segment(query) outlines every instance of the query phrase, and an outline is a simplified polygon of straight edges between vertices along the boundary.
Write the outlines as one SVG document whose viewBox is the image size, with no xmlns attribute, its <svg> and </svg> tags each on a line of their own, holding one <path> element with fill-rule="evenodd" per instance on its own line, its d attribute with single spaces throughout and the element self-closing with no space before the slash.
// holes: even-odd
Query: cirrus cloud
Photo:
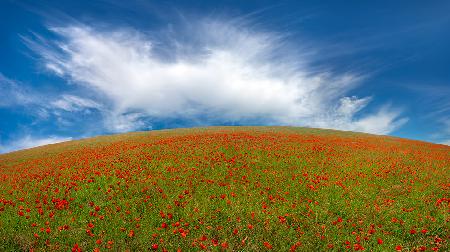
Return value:
<svg viewBox="0 0 450 252">
<path fill-rule="evenodd" d="M 74 95 L 64 94 L 58 99 L 52 102 L 51 103 L 51 107 L 55 109 L 61 109 L 70 112 L 75 112 L 90 108 L 95 109 L 101 109 L 102 105 L 90 99 L 84 98 L 79 97 Z"/>
</svg>

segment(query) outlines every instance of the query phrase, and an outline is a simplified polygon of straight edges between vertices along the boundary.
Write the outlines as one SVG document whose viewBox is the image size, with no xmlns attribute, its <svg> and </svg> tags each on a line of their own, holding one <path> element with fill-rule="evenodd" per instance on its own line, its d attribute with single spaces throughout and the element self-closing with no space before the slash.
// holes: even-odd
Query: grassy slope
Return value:
<svg viewBox="0 0 450 252">
<path fill-rule="evenodd" d="M 83 251 L 102 250 L 145 250 L 157 245 L 158 249 L 185 250 L 205 248 L 209 250 L 260 250 L 272 248 L 278 251 L 296 248 L 300 251 L 362 249 L 376 251 L 430 249 L 450 250 L 450 147 L 390 137 L 328 130 L 282 127 L 213 127 L 209 128 L 168 130 L 107 136 L 63 143 L 0 155 L 0 240 L 0 250 L 70 250 L 77 244 Z"/>
</svg>

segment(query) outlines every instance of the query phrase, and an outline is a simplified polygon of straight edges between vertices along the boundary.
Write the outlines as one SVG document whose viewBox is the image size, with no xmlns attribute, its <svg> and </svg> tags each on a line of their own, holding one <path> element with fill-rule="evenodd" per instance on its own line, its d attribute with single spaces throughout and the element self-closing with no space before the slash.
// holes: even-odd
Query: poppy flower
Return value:
<svg viewBox="0 0 450 252">
<path fill-rule="evenodd" d="M 273 248 L 271 244 L 269 242 L 265 242 L 263 243 L 266 248 L 268 249 L 272 249 Z"/>
</svg>

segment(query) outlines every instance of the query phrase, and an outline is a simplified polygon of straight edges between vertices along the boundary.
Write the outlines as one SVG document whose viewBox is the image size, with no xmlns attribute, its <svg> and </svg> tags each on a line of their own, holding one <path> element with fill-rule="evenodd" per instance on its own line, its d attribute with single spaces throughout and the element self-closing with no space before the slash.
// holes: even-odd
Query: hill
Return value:
<svg viewBox="0 0 450 252">
<path fill-rule="evenodd" d="M 450 147 L 441 145 L 390 137 L 340 131 L 284 127 L 213 127 L 205 128 L 152 131 L 99 137 L 56 144 L 0 155 L 0 251 L 88 251 L 197 250 L 282 251 L 295 250 L 299 251 L 346 250 L 393 251 L 450 250 Z"/>
</svg>

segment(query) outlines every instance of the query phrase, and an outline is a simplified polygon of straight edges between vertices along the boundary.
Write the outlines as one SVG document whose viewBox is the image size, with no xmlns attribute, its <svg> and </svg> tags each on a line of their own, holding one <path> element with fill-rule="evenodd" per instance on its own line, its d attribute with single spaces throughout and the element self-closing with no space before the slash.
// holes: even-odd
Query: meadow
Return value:
<svg viewBox="0 0 450 252">
<path fill-rule="evenodd" d="M 190 251 L 194 250 L 227 251 L 450 251 L 450 146 L 441 145 L 392 137 L 328 130 L 287 127 L 211 127 L 206 128 L 167 130 L 112 135 L 61 143 L 0 155 L 0 251 Z"/>
</svg>

